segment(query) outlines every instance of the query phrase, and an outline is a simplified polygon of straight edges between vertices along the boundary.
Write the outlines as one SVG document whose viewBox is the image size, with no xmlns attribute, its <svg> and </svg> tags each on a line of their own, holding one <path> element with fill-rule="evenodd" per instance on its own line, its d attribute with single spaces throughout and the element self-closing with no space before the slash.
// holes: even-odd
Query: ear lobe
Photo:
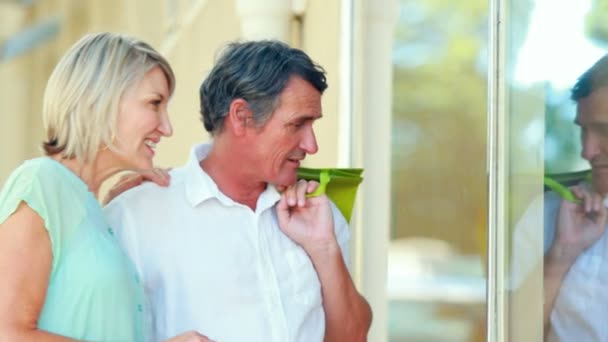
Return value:
<svg viewBox="0 0 608 342">
<path fill-rule="evenodd" d="M 229 108 L 229 112 L 227 118 L 227 125 L 234 135 L 240 136 L 244 134 L 246 130 L 248 122 L 252 115 L 251 111 L 246 100 L 240 98 L 232 101 Z"/>
</svg>

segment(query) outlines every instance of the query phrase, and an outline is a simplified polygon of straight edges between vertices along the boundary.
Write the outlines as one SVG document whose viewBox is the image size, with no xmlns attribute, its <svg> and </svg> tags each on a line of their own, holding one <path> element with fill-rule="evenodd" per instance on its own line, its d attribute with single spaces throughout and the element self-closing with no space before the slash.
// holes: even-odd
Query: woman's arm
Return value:
<svg viewBox="0 0 608 342">
<path fill-rule="evenodd" d="M 42 310 L 48 285 L 52 262 L 52 251 L 50 239 L 42 218 L 26 204 L 22 202 L 17 209 L 4 223 L 0 224 L 0 273 L 2 277 L 0 284 L 0 340 L 15 341 L 74 341 L 71 339 L 39 330 L 37 326 L 39 316 Z"/>
</svg>

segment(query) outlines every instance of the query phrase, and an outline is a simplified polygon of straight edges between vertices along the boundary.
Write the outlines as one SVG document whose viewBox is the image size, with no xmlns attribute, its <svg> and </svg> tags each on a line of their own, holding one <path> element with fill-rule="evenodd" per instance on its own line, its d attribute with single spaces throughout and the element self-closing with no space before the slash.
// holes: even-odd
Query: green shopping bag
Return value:
<svg viewBox="0 0 608 342">
<path fill-rule="evenodd" d="M 317 196 L 324 193 L 331 199 L 341 212 L 348 222 L 350 222 L 353 207 L 358 187 L 363 180 L 362 175 L 363 169 L 357 168 L 322 168 L 318 169 L 308 168 L 298 168 L 298 179 L 314 180 L 320 183 L 316 191 L 308 196 Z"/>
<path fill-rule="evenodd" d="M 564 199 L 576 203 L 580 203 L 580 201 L 572 192 L 568 187 L 579 183 L 584 180 L 589 182 L 591 179 L 591 170 L 583 170 L 574 172 L 554 174 L 546 174 L 544 177 L 544 184 L 547 188 L 552 190 L 560 195 Z"/>
</svg>

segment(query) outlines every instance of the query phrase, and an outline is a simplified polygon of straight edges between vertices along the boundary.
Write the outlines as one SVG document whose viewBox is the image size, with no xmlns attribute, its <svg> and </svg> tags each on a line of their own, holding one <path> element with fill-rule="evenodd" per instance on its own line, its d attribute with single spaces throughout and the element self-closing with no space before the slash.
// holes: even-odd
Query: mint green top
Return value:
<svg viewBox="0 0 608 342">
<path fill-rule="evenodd" d="M 51 272 L 45 302 L 38 323 L 40 329 L 69 337 L 91 341 L 144 341 L 144 294 L 134 267 L 120 248 L 104 217 L 101 206 L 83 181 L 59 162 L 47 157 L 42 157 L 26 161 L 12 173 L 0 193 L 0 223 L 4 222 L 23 201 L 43 219 L 51 241 L 53 258 Z"/>
</svg>

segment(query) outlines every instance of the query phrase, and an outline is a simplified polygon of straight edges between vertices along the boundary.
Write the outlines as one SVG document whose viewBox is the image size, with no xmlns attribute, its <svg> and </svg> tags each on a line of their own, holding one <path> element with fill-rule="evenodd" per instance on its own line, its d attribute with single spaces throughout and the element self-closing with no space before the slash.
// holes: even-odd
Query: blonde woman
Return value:
<svg viewBox="0 0 608 342">
<path fill-rule="evenodd" d="M 119 247 L 96 199 L 101 183 L 116 172 L 127 169 L 151 169 L 156 146 L 162 138 L 173 134 L 166 107 L 176 85 L 173 72 L 165 59 L 146 43 L 122 35 L 103 33 L 86 35 L 63 56 L 49 79 L 44 97 L 43 119 L 47 137 L 43 145 L 46 156 L 26 161 L 12 173 L 0 193 L 0 331 L 0 341 L 64 341 L 74 339 L 101 341 L 145 341 L 146 337 L 144 294 L 135 269 Z M 207 341 L 206 337 L 194 332 L 189 332 L 174 338 L 178 340 Z"/>
</svg>

